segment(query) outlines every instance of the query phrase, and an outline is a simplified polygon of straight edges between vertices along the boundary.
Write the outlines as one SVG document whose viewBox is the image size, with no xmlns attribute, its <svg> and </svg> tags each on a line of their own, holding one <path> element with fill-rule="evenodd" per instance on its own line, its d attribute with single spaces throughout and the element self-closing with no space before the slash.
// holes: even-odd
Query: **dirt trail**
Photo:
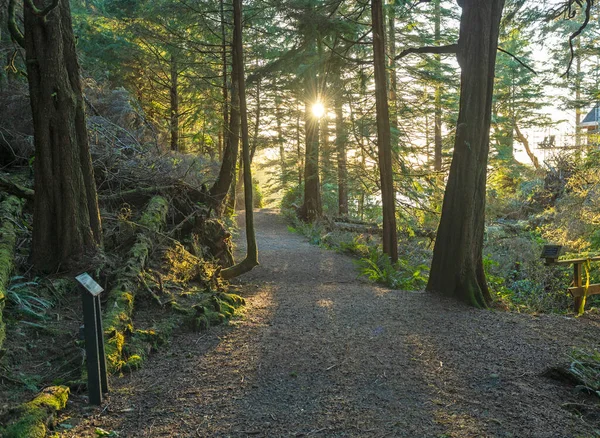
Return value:
<svg viewBox="0 0 600 438">
<path fill-rule="evenodd" d="M 589 317 L 578 320 L 555 315 L 536 316 L 477 310 L 421 292 L 392 291 L 359 281 L 351 259 L 310 245 L 301 237 L 290 233 L 274 211 L 260 211 L 256 216 L 261 265 L 239 280 L 240 292 L 249 302 L 247 317 L 231 326 L 214 329 L 205 334 L 182 334 L 175 337 L 167 349 L 153 356 L 140 372 L 114 380 L 109 404 L 102 410 L 95 410 L 64 436 L 94 436 L 94 427 L 119 432 L 118 436 L 181 437 L 311 436 L 332 437 L 591 437 L 599 426 L 596 407 L 585 415 L 578 414 L 596 401 L 540 375 L 548 366 L 562 362 L 573 346 L 599 347 L 600 324 Z"/>
</svg>

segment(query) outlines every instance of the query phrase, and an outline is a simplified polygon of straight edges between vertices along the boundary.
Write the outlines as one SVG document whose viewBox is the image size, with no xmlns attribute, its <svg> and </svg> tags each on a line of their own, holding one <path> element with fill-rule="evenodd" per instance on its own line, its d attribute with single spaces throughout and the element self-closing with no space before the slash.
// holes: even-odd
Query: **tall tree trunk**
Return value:
<svg viewBox="0 0 600 438">
<path fill-rule="evenodd" d="M 441 69 L 441 56 L 437 53 L 434 57 L 434 68 L 436 79 L 434 98 L 434 170 L 437 172 L 441 171 L 442 167 L 442 156 L 443 152 L 442 141 L 442 101 L 441 103 L 442 88 L 440 83 Z M 440 0 L 434 0 L 434 17 L 435 45 L 441 45 L 441 13 Z"/>
<path fill-rule="evenodd" d="M 341 87 L 340 87 L 334 101 L 336 120 L 336 139 L 337 161 L 338 198 L 338 211 L 339 215 L 348 215 L 348 190 L 347 181 L 348 177 L 347 172 L 347 154 L 346 149 L 347 135 L 344 124 L 343 115 L 343 93 Z"/>
<path fill-rule="evenodd" d="M 526 138 L 520 130 L 519 126 L 515 120 L 514 127 L 516 135 L 516 139 L 523 145 L 525 150 L 533 165 L 536 170 L 539 170 L 540 167 L 538 159 L 532 151 L 530 147 L 528 139 Z"/>
<path fill-rule="evenodd" d="M 581 44 L 579 37 L 576 43 L 576 57 L 575 61 L 576 65 L 575 86 L 575 94 L 576 106 L 575 111 L 576 119 L 576 123 L 575 127 L 576 131 L 576 145 L 578 149 L 581 145 L 581 130 L 580 126 L 582 113 L 581 108 L 581 56 L 580 52 Z"/>
<path fill-rule="evenodd" d="M 236 168 L 238 157 L 240 125 L 239 94 L 239 70 L 241 67 L 239 64 L 235 44 L 232 48 L 231 94 L 231 103 L 229 113 L 229 128 L 226 133 L 225 148 L 219 174 L 210 191 L 212 206 L 219 210 L 236 177 Z"/>
<path fill-rule="evenodd" d="M 311 107 L 314 102 L 309 99 L 305 100 L 305 150 L 304 173 L 304 202 L 300 210 L 299 215 L 302 219 L 308 222 L 312 222 L 322 215 L 322 209 L 320 189 L 319 168 L 319 119 L 312 114 Z M 315 89 L 307 85 L 306 90 Z M 313 78 L 310 78 L 306 80 L 308 82 Z"/>
<path fill-rule="evenodd" d="M 376 103 L 378 142 L 378 156 L 382 196 L 383 218 L 383 250 L 390 258 L 395 263 L 398 258 L 398 252 L 395 210 L 395 197 L 393 183 L 391 143 L 389 115 L 386 87 L 385 56 L 385 49 L 382 0 L 372 0 L 371 6 L 374 59 L 374 68 Z"/>
<path fill-rule="evenodd" d="M 222 160 L 224 156 L 224 149 L 223 145 L 226 141 L 227 136 L 228 116 L 228 91 L 227 58 L 227 46 L 224 9 L 224 0 L 220 0 L 221 42 L 222 72 L 223 81 L 222 86 L 222 131 L 220 136 L 219 149 L 219 159 Z"/>
<path fill-rule="evenodd" d="M 257 82 L 256 88 L 257 104 L 255 114 L 255 120 L 253 136 L 252 143 L 250 150 L 250 163 L 252 164 L 257 148 L 258 144 L 259 129 L 260 125 L 261 107 L 261 101 L 260 97 L 261 89 L 261 79 L 259 78 Z M 244 189 L 245 180 L 244 175 L 244 168 L 242 163 L 242 159 L 240 159 L 239 173 L 238 180 L 238 184 L 235 192 L 240 194 Z"/>
<path fill-rule="evenodd" d="M 297 101 L 296 110 L 296 147 L 297 161 L 298 183 L 299 188 L 302 184 L 303 180 L 303 167 L 304 167 L 302 159 L 301 141 L 300 124 L 300 114 L 299 101 Z"/>
<path fill-rule="evenodd" d="M 389 104 L 391 135 L 392 146 L 397 146 L 398 142 L 398 131 L 399 127 L 398 120 L 397 83 L 396 60 L 396 43 L 395 20 L 396 22 L 395 6 L 396 0 L 387 0 L 388 6 L 388 57 L 390 61 L 389 70 L 389 99 L 388 97 Z"/>
<path fill-rule="evenodd" d="M 244 185 L 246 225 L 247 255 L 243 261 L 231 267 L 221 271 L 221 276 L 226 279 L 233 278 L 249 271 L 254 267 L 258 265 L 258 250 L 255 236 L 253 212 L 252 181 L 248 127 L 243 58 L 242 29 L 242 0 L 233 0 L 234 18 L 234 63 L 238 63 L 237 76 L 239 87 L 239 97 L 241 121 L 242 152 L 244 172 Z"/>
<path fill-rule="evenodd" d="M 279 148 L 280 175 L 281 188 L 285 188 L 286 184 L 286 171 L 285 150 L 284 139 L 282 125 L 282 121 L 283 117 L 281 107 L 281 101 L 280 97 L 276 94 L 275 101 L 276 110 L 275 114 L 276 118 L 277 136 L 277 141 Z"/>
<path fill-rule="evenodd" d="M 171 137 L 170 142 L 172 151 L 179 151 L 179 106 L 178 83 L 178 69 L 176 55 L 171 55 L 170 76 L 171 80 L 170 85 L 170 125 Z"/>
<path fill-rule="evenodd" d="M 73 33 L 69 0 L 58 0 L 55 7 L 50 6 L 45 10 L 35 10 L 27 1 L 24 7 L 24 43 L 34 130 L 35 154 L 35 186 L 32 260 L 36 268 L 47 272 L 75 261 L 87 253 L 93 253 L 101 242 L 101 225 L 87 131 L 79 68 Z M 43 1 L 35 1 L 36 5 L 42 5 Z"/>
<path fill-rule="evenodd" d="M 461 69 L 461 85 L 460 106 L 453 157 L 443 203 L 441 219 L 437 234 L 427 290 L 452 296 L 478 307 L 486 307 L 491 299 L 485 277 L 482 260 L 482 251 L 484 232 L 486 181 L 494 75 L 499 27 L 505 0 L 463 0 L 457 58 Z"/>
</svg>

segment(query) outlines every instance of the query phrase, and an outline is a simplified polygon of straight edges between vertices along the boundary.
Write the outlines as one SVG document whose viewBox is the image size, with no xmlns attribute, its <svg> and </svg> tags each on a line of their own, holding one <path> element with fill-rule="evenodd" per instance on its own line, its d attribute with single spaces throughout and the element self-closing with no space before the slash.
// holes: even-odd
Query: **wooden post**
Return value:
<svg viewBox="0 0 600 438">
<path fill-rule="evenodd" d="M 582 287 L 582 263 L 577 263 L 577 262 L 573 264 L 574 271 L 573 269 L 573 283 L 574 287 L 578 287 L 578 288 Z M 574 296 L 574 311 L 579 312 L 580 307 L 582 300 L 585 298 L 581 296 Z"/>
</svg>

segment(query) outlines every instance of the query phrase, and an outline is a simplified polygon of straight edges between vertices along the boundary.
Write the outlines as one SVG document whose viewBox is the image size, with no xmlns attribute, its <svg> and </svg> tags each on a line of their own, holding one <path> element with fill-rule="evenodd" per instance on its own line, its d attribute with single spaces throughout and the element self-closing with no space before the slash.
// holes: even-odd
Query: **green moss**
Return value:
<svg viewBox="0 0 600 438">
<path fill-rule="evenodd" d="M 154 231 L 160 231 L 165 223 L 168 210 L 169 207 L 166 199 L 160 196 L 155 196 L 150 200 L 146 209 L 140 220 L 140 224 L 149 228 Z"/>
<path fill-rule="evenodd" d="M 0 218 L 4 219 L 0 224 L 0 348 L 1 350 L 5 337 L 5 325 L 3 321 L 3 313 L 6 297 L 6 290 L 14 264 L 14 251 L 17 235 L 17 231 L 14 224 L 20 216 L 23 204 L 22 200 L 14 196 L 8 196 L 0 205 Z"/>
<path fill-rule="evenodd" d="M 17 409 L 16 419 L 13 423 L 8 425 L 5 430 L 0 430 L 2 436 L 6 438 L 44 438 L 48 430 L 48 425 L 54 421 L 55 414 L 66 406 L 69 394 L 69 388 L 62 386 L 56 386 L 47 388 L 33 400 L 23 405 Z"/>
</svg>

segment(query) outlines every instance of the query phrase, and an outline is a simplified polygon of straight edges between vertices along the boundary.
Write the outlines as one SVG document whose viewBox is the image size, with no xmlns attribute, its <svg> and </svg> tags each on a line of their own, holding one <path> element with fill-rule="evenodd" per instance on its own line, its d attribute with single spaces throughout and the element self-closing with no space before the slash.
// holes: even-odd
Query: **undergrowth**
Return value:
<svg viewBox="0 0 600 438">
<path fill-rule="evenodd" d="M 356 258 L 355 263 L 360 275 L 374 282 L 382 284 L 394 289 L 407 290 L 421 290 L 425 287 L 429 268 L 430 250 L 421 245 L 416 245 L 408 240 L 400 242 L 400 256 L 398 262 L 392 263 L 387 255 L 382 252 L 379 238 L 366 234 L 353 233 L 340 231 L 328 231 L 325 223 L 317 222 L 312 224 L 306 223 L 298 219 L 292 211 L 283 214 L 291 224 L 288 229 L 306 237 L 310 243 L 341 253 L 347 254 Z"/>
</svg>

